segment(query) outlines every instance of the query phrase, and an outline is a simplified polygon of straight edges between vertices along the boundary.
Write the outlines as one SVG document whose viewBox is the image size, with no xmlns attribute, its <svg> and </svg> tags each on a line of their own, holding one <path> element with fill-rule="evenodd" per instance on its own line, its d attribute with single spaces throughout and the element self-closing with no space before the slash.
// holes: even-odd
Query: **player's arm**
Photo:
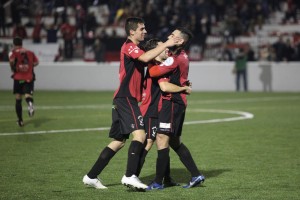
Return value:
<svg viewBox="0 0 300 200">
<path fill-rule="evenodd" d="M 166 48 L 174 46 L 174 45 L 179 43 L 182 40 L 178 37 L 173 37 L 175 38 L 171 38 L 165 42 L 157 46 L 157 47 L 146 52 L 140 56 L 139 56 L 138 60 L 146 63 L 152 60 L 165 50 Z"/>
<path fill-rule="evenodd" d="M 192 88 L 188 86 L 185 86 L 181 87 L 174 84 L 170 83 L 166 81 L 162 81 L 160 82 L 159 83 L 160 89 L 164 92 L 170 93 L 174 93 L 183 92 L 187 94 L 190 94 L 192 90 Z"/>
<path fill-rule="evenodd" d="M 159 77 L 164 75 L 172 71 L 177 68 L 177 65 L 173 57 L 169 57 L 163 62 L 159 65 L 149 66 L 149 73 L 151 77 Z"/>
<path fill-rule="evenodd" d="M 11 53 L 13 52 L 10 52 L 9 55 L 9 59 L 10 67 L 12 72 L 16 72 L 16 65 L 18 61 L 16 57 Z"/>
</svg>

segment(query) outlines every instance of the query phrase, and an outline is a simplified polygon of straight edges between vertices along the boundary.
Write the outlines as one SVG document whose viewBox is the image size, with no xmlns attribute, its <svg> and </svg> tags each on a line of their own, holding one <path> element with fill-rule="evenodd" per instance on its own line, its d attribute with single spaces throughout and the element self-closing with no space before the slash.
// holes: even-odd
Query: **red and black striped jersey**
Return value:
<svg viewBox="0 0 300 200">
<path fill-rule="evenodd" d="M 13 63 L 13 67 L 12 67 L 14 72 L 13 76 L 12 76 L 14 80 L 23 80 L 29 82 L 33 80 L 33 67 L 38 63 L 38 59 L 35 54 L 31 51 L 21 47 L 20 48 L 16 48 L 12 50 L 9 54 L 9 59 L 10 63 Z"/>
<path fill-rule="evenodd" d="M 127 39 L 127 40 L 123 45 L 121 49 L 120 58 L 119 79 L 120 83 L 119 88 L 115 91 L 114 96 L 114 98 L 119 97 L 130 97 L 134 98 L 139 102 L 141 101 L 142 97 L 142 89 L 144 70 L 144 66 L 145 64 L 139 61 L 138 57 L 145 53 L 144 52 L 144 51 L 140 49 L 137 45 L 132 42 L 131 40 Z"/>
<path fill-rule="evenodd" d="M 151 77 L 158 77 L 164 75 L 168 77 L 170 83 L 172 83 L 179 86 L 184 86 L 186 83 L 188 79 L 189 65 L 189 60 L 187 55 L 183 49 L 179 55 L 172 55 L 159 65 L 152 66 L 149 70 Z M 186 93 L 168 93 L 162 95 L 166 97 L 167 100 L 170 96 L 172 100 L 173 101 L 177 103 L 187 105 Z"/>
<path fill-rule="evenodd" d="M 140 109 L 143 116 L 147 116 L 153 118 L 157 118 L 158 116 L 158 112 L 160 111 L 161 105 L 161 91 L 158 82 L 158 78 L 151 78 L 149 74 L 149 70 L 147 70 L 143 87 L 142 101 L 140 105 Z"/>
</svg>

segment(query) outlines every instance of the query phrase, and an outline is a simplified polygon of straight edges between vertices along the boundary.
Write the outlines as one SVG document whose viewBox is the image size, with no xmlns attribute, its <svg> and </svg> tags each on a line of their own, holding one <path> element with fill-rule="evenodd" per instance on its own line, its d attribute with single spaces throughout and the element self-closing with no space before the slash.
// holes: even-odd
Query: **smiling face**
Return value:
<svg viewBox="0 0 300 200">
<path fill-rule="evenodd" d="M 139 23 L 136 30 L 130 30 L 130 38 L 133 42 L 137 44 L 141 42 L 142 41 L 144 41 L 145 36 L 147 32 L 145 28 L 145 25 L 141 23 Z"/>
</svg>

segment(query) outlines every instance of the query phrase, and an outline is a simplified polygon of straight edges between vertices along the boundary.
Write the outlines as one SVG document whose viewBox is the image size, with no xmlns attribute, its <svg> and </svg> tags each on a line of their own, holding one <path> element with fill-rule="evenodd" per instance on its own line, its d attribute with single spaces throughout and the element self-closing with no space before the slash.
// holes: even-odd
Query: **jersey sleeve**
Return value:
<svg viewBox="0 0 300 200">
<path fill-rule="evenodd" d="M 36 55 L 32 52 L 33 56 L 33 64 L 36 65 L 40 62 L 39 61 Z"/>
<path fill-rule="evenodd" d="M 151 77 L 158 77 L 168 73 L 176 69 L 177 65 L 177 64 L 174 58 L 173 57 L 169 57 L 163 62 L 159 65 L 150 66 L 149 68 L 149 72 Z"/>
<path fill-rule="evenodd" d="M 142 55 L 143 53 L 144 55 L 144 51 L 139 48 L 138 46 L 133 43 L 128 43 L 127 45 L 126 43 L 125 52 L 129 57 L 130 57 L 134 59 L 136 59 Z"/>
<path fill-rule="evenodd" d="M 158 83 L 165 82 L 169 82 L 169 78 L 167 77 L 161 77 L 163 78 L 159 78 Z"/>
<path fill-rule="evenodd" d="M 14 61 L 15 57 L 15 55 L 13 51 L 10 51 L 8 55 L 9 61 Z"/>
</svg>

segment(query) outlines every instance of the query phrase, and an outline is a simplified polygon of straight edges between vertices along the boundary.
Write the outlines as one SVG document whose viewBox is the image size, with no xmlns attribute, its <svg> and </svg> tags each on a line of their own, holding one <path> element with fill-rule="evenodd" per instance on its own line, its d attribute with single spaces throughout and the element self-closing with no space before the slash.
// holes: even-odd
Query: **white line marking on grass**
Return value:
<svg viewBox="0 0 300 200">
<path fill-rule="evenodd" d="M 229 99 L 211 100 L 189 100 L 188 103 L 192 105 L 197 104 L 220 104 L 229 103 L 227 104 L 234 103 L 238 103 L 259 102 L 277 101 L 284 100 L 299 100 L 300 96 L 286 96 L 284 97 L 268 97 L 248 98 Z M 102 104 L 100 105 L 84 105 L 64 106 L 47 106 L 37 105 L 35 106 L 36 110 L 52 110 L 77 109 L 111 109 L 111 104 Z M 0 111 L 10 111 L 15 109 L 14 106 L 8 105 L 0 105 Z"/>
<path fill-rule="evenodd" d="M 111 128 L 109 127 L 101 127 L 99 128 L 90 128 L 78 129 L 74 129 L 58 130 L 41 131 L 24 132 L 8 133 L 0 133 L 0 136 L 4 136 L 19 135 L 30 135 L 41 134 L 58 133 L 62 133 L 75 132 L 79 132 L 96 131 L 101 131 L 108 130 Z"/>
<path fill-rule="evenodd" d="M 255 118 L 253 117 L 255 116 L 251 113 L 241 111 L 225 110 L 206 109 L 205 109 L 194 109 L 190 110 L 187 110 L 187 112 L 203 112 L 218 113 L 235 114 L 240 115 L 239 117 L 235 117 L 219 119 L 204 120 L 194 121 L 189 121 L 184 123 L 184 125 L 199 124 L 212 123 L 225 122 L 243 120 Z"/>
<path fill-rule="evenodd" d="M 241 111 L 225 110 L 205 109 L 195 109 L 191 110 L 187 110 L 187 112 L 204 112 L 217 113 L 234 114 L 239 115 L 238 117 L 234 117 L 219 119 L 204 120 L 192 121 L 188 121 L 183 124 L 186 125 L 199 124 L 212 123 L 225 122 L 242 120 L 251 119 L 255 116 L 254 115 L 250 113 Z M 74 129 L 58 130 L 38 131 L 26 132 L 6 133 L 0 133 L 0 136 L 25 135 L 45 134 L 56 133 L 62 133 L 77 132 L 98 131 L 110 130 L 110 127 L 101 127 L 99 128 L 94 128 Z"/>
</svg>

